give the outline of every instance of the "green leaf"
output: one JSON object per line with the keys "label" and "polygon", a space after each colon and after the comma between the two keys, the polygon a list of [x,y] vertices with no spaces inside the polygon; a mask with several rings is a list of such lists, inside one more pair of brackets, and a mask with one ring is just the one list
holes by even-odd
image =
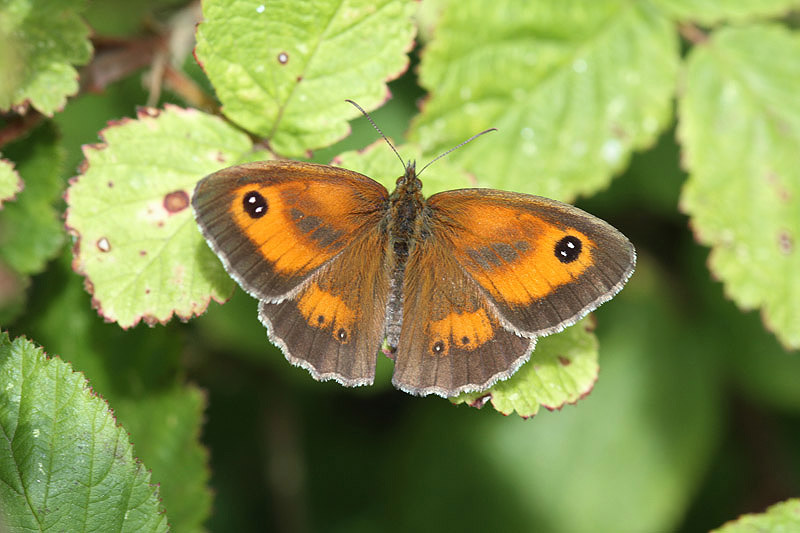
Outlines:
{"label": "green leaf", "polygon": [[766,325],[786,347],[800,348],[800,276],[800,188],[800,168],[797,164],[797,148],[800,144],[800,101],[796,98],[800,87],[800,64],[793,60],[800,55],[800,38],[779,26],[722,29],[701,46],[695,47],[687,62],[685,94],[680,101],[680,134],[685,150],[684,160],[690,175],[682,193],[681,207],[690,217],[698,241],[712,247],[709,263],[710,269],[725,285],[726,293],[743,309],[760,308]]}
{"label": "green leaf", "polygon": [[135,459],[125,429],[118,426],[104,401],[91,392],[85,379],[59,359],[49,359],[29,341],[22,339],[11,340],[4,332],[0,338],[0,426],[2,436],[0,448],[0,496],[4,524],[12,531],[48,530],[81,531],[167,531],[167,519],[159,503],[157,487],[150,484],[150,476],[143,465]]}
{"label": "green leaf", "polygon": [[55,131],[49,124],[37,129],[25,142],[7,147],[5,155],[16,162],[18,172],[25,179],[25,188],[18,196],[15,202],[5,205],[0,213],[0,261],[18,273],[27,275],[41,272],[49,260],[55,256],[64,241],[64,233],[59,211],[53,206],[60,201],[63,184],[60,174],[64,153],[58,144]]}
{"label": "green leaf", "polygon": [[800,530],[800,499],[791,499],[769,507],[766,512],[759,514],[749,514],[741,516],[737,520],[729,522],[713,531],[717,533],[759,533],[763,532],[780,533],[787,533]]}
{"label": "green leaf", "polygon": [[19,175],[14,168],[14,164],[8,160],[0,159],[0,211],[3,207],[3,203],[14,199],[19,192],[22,191],[24,185]]}
{"label": "green leaf", "polygon": [[590,2],[576,1],[521,3],[511,0],[498,0],[488,9],[482,0],[461,1],[443,10],[441,21],[422,57],[420,75],[422,84],[432,92],[412,130],[411,138],[419,141],[426,153],[441,152],[489,126],[500,131],[479,139],[449,156],[478,177],[479,181],[494,186],[566,200],[607,186],[612,174],[625,168],[632,150],[651,145],[669,121],[679,56],[677,35],[670,21],[648,3],[609,0]]}
{"label": "green leaf", "polygon": [[126,329],[143,319],[150,324],[168,321],[174,313],[183,319],[204,312],[210,299],[221,301],[230,295],[232,282],[201,236],[192,215],[189,203],[195,185],[203,176],[230,164],[252,148],[248,138],[218,118],[192,110],[184,110],[171,106],[162,111],[142,110],[136,120],[125,120],[103,131],[104,144],[86,149],[86,170],[70,186],[67,193],[67,226],[77,240],[74,268],[85,276],[94,296],[94,303],[103,317]]}
{"label": "green leaf", "polygon": [[408,58],[405,53],[413,44],[414,28],[411,21],[415,3],[404,0],[323,0],[308,4],[285,0],[266,3],[262,0],[210,0],[203,2],[204,21],[198,27],[196,55],[214,86],[223,106],[223,113],[245,129],[267,138],[272,149],[283,156],[299,156],[310,149],[329,145],[345,136],[349,130],[346,119],[358,116],[358,111],[343,100],[351,98],[367,109],[372,109],[388,98],[387,81],[400,75],[407,68]]}
{"label": "green leaf", "polygon": [[707,25],[714,24],[724,20],[742,22],[757,17],[776,16],[787,12],[797,7],[797,0],[726,0],[722,2],[718,0],[654,0],[655,3],[679,19],[688,20]]}
{"label": "green leaf", "polygon": [[590,317],[560,333],[539,339],[530,359],[508,380],[499,382],[485,392],[462,394],[450,401],[457,404],[464,403],[480,407],[488,398],[496,410],[506,415],[516,411],[519,416],[526,418],[537,414],[541,405],[550,410],[559,409],[568,403],[574,403],[591,392],[598,375],[598,346]]}
{"label": "green leaf", "polygon": [[31,301],[48,301],[47,307],[29,314],[24,328],[88,378],[93,389],[112,405],[117,419],[125,427],[136,447],[137,455],[151,470],[153,483],[159,483],[159,493],[169,514],[172,532],[197,531],[210,514],[211,498],[206,452],[199,440],[199,434],[203,421],[204,396],[198,388],[183,383],[180,358],[185,348],[185,337],[173,327],[152,329],[139,327],[125,332],[113,324],[107,324],[91,310],[88,296],[83,288],[81,278],[73,273],[65,257],[36,279],[31,294]]}
{"label": "green leaf", "polygon": [[0,49],[0,111],[30,103],[36,109],[49,117],[65,105],[67,96],[75,94],[78,89],[78,75],[74,65],[84,64],[90,59],[92,50],[88,37],[89,29],[78,15],[86,3],[82,0],[7,0],[0,4],[0,41],[3,45]]}

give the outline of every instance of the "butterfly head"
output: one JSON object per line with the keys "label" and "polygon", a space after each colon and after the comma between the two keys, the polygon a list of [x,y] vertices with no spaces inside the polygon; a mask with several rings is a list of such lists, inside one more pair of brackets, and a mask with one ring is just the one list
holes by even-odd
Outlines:
{"label": "butterfly head", "polygon": [[396,179],[396,186],[399,190],[402,188],[410,192],[415,192],[421,190],[422,186],[422,183],[416,171],[416,162],[412,159],[405,164],[405,173]]}

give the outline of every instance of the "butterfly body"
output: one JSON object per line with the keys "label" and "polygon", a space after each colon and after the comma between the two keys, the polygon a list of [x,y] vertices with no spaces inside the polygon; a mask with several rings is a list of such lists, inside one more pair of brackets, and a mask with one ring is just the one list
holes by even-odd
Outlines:
{"label": "butterfly body", "polygon": [[484,390],[498,380],[508,378],[528,357],[537,339],[572,324],[620,290],[633,271],[636,253],[628,240],[610,225],[572,206],[536,196],[484,189],[464,189],[439,193],[425,199],[412,162],[390,195],[382,185],[363,175],[341,168],[290,161],[272,161],[238,165],[209,175],[197,185],[192,202],[200,229],[233,278],[259,302],[259,317],[290,362],[308,369],[317,380],[334,379],[349,387],[373,382],[377,354],[384,340],[395,363],[393,384],[412,394],[451,396],[463,391]]}

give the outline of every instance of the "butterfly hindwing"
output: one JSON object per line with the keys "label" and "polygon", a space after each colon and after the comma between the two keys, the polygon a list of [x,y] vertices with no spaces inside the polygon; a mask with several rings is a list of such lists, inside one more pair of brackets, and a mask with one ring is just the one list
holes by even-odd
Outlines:
{"label": "butterfly hindwing", "polygon": [[404,285],[404,307],[402,327],[395,356],[394,386],[419,396],[433,393],[443,396],[451,396],[464,391],[483,390],[499,379],[508,378],[527,358],[536,341],[519,336],[504,328],[494,308],[477,284],[462,271],[443,241],[435,234],[416,245],[407,263]]}
{"label": "butterfly hindwing", "polygon": [[[386,237],[376,225],[355,237],[339,256],[308,279],[296,295],[277,303],[262,301],[259,305],[259,317],[267,328],[272,341],[280,347],[289,361],[308,370],[318,380],[334,379],[348,386],[371,384],[374,377],[377,353],[384,337],[386,300],[389,292],[389,277],[383,255],[386,247]],[[370,257],[371,261],[364,261],[365,253]]]}

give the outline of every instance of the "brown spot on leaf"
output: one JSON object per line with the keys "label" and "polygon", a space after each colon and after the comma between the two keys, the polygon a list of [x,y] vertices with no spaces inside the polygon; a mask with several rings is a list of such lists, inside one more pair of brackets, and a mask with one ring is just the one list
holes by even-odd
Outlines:
{"label": "brown spot on leaf", "polygon": [[109,189],[114,187],[114,185],[113,181],[108,181],[107,185]]}
{"label": "brown spot on leaf", "polygon": [[140,250],[139,255],[142,256],[146,256],[147,254],[148,253],[144,250]]}
{"label": "brown spot on leaf", "polygon": [[570,359],[562,355],[559,355],[558,358],[559,363],[563,366],[569,366],[572,362]]}
{"label": "brown spot on leaf", "polygon": [[765,176],[765,178],[769,186],[774,190],[777,195],[779,200],[787,204],[791,199],[791,194],[784,185],[778,174],[773,171],[768,171]]}
{"label": "brown spot on leaf", "polygon": [[794,248],[794,240],[792,236],[787,229],[782,229],[778,234],[778,246],[781,253],[785,255],[789,255],[793,252]]}
{"label": "brown spot on leaf", "polygon": [[101,237],[101,238],[97,240],[96,245],[98,249],[102,252],[108,252],[112,249],[110,243],[106,237]]}
{"label": "brown spot on leaf", "polygon": [[491,399],[492,395],[488,393],[479,397],[473,401],[468,404],[471,408],[472,407],[479,409],[481,408]]}
{"label": "brown spot on leaf", "polygon": [[163,202],[164,208],[170,213],[177,213],[187,208],[189,204],[189,197],[185,190],[176,190],[166,195]]}

